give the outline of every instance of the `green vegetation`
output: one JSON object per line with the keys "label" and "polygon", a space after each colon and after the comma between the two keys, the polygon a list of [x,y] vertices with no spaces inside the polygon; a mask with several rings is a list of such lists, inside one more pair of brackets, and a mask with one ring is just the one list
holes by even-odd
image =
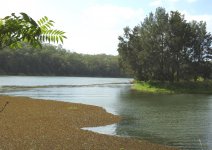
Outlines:
{"label": "green vegetation", "polygon": [[0,75],[46,75],[69,76],[90,76],[113,77],[122,77],[125,75],[119,70],[118,57],[116,56],[111,56],[102,54],[100,55],[87,55],[72,53],[63,49],[61,45],[55,46],[48,44],[44,44],[45,42],[62,43],[66,37],[64,36],[65,32],[56,29],[52,29],[54,22],[50,20],[45,16],[36,22],[29,16],[25,13],[20,13],[20,16],[16,16],[13,12],[11,16],[7,16],[0,20]]}
{"label": "green vegetation", "polygon": [[163,87],[157,87],[148,82],[140,82],[138,81],[134,83],[132,89],[135,90],[140,91],[144,93],[164,93],[164,94],[168,93],[172,93],[174,92],[170,90]]}
{"label": "green vegetation", "polygon": [[0,51],[0,74],[3,75],[43,75],[66,76],[88,76],[111,77],[123,77],[124,75],[119,68],[118,60],[118,56],[113,56],[101,54],[102,55],[89,55],[73,53],[64,49],[63,49],[61,45],[55,46],[48,44],[43,45],[42,48],[34,48],[29,45],[25,43],[22,43],[22,48],[18,48],[14,49],[6,48]]}
{"label": "green vegetation", "polygon": [[144,93],[153,93],[157,94],[159,93],[163,94],[180,93],[189,93],[196,94],[194,93],[203,94],[212,94],[212,81],[206,81],[188,82],[177,82],[173,83],[167,82],[144,82],[136,81],[133,86],[132,89],[135,90],[140,91]]}
{"label": "green vegetation", "polygon": [[124,28],[124,35],[119,37],[118,51],[120,56],[120,63],[123,69],[131,72],[137,81],[133,86],[134,89],[147,93],[207,93],[212,94],[212,88],[212,35],[206,31],[206,23],[201,21],[201,22],[194,21],[188,22],[184,19],[184,15],[177,11],[172,11],[168,14],[164,8],[157,8],[155,14],[151,13],[144,20],[141,24],[131,29],[128,27]]}
{"label": "green vegetation", "polygon": [[[118,50],[120,57],[120,62],[123,69],[128,71],[130,70],[132,74],[137,80],[144,81],[159,81],[163,82],[167,81],[171,82],[188,81],[196,81],[200,77],[207,80],[212,78],[212,35],[206,31],[206,23],[201,21],[201,22],[194,21],[188,22],[184,19],[184,15],[177,11],[172,11],[168,14],[164,8],[157,8],[155,14],[151,13],[146,17],[142,23],[136,26],[132,30],[128,27],[124,28],[124,35],[119,37],[119,41]],[[151,89],[154,91],[155,89]]]}
{"label": "green vegetation", "polygon": [[20,43],[25,42],[30,43],[31,46],[36,47],[41,47],[43,42],[55,42],[53,43],[63,42],[63,41],[66,37],[64,36],[65,32],[56,29],[52,29],[54,23],[53,21],[48,19],[46,16],[42,18],[37,22],[35,21],[29,16],[25,13],[20,13],[20,16],[16,16],[15,13],[12,13],[11,16],[6,16],[5,18],[1,19],[0,20],[0,50],[1,50],[8,47],[13,48],[19,48],[23,45]]}

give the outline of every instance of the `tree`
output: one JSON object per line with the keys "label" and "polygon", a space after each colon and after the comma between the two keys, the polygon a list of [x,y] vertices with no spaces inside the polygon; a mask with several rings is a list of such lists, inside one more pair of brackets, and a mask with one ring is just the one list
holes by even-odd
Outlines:
{"label": "tree", "polygon": [[170,58],[170,81],[174,81],[175,80],[179,81],[179,79],[186,75],[183,72],[183,67],[186,62],[186,59],[187,61],[189,56],[188,53],[188,49],[190,46],[189,40],[192,35],[191,36],[189,25],[184,18],[184,17],[180,12],[176,11],[171,11],[169,19],[168,41],[169,54]]}
{"label": "tree", "polygon": [[212,61],[212,38],[211,34],[206,32],[206,23],[202,22],[188,22],[184,19],[184,15],[177,11],[172,11],[168,14],[165,9],[160,7],[156,9],[155,14],[151,13],[145,18],[143,22],[137,26],[132,29],[128,27],[124,28],[124,35],[119,37],[119,41],[118,50],[120,57],[120,62],[123,67],[130,68],[133,72],[136,79],[145,81],[150,80],[169,81],[171,82],[183,80],[197,79],[198,76],[205,78],[205,79],[210,77],[212,72],[211,59]]}
{"label": "tree", "polygon": [[68,76],[90,76],[113,77],[121,77],[125,76],[123,75],[119,68],[118,61],[118,56],[112,56],[103,54],[95,55],[89,55],[73,53],[68,50],[66,50],[60,46],[56,46],[49,44],[43,44],[41,48],[35,48],[31,47],[28,43],[24,43],[21,48],[9,49],[11,48],[6,48],[0,51],[0,74],[3,75],[45,75]]}
{"label": "tree", "polygon": [[2,49],[9,46],[10,47],[21,47],[21,42],[26,42],[30,43],[33,47],[42,46],[42,42],[63,42],[65,32],[58,30],[56,30],[52,29],[54,23],[53,21],[48,19],[46,16],[42,18],[37,22],[35,21],[29,16],[25,13],[20,13],[20,16],[16,16],[15,13],[12,13],[11,16],[7,16],[4,18],[0,20],[0,49]]}
{"label": "tree", "polygon": [[191,40],[192,44],[190,51],[191,52],[190,59],[190,63],[192,70],[189,72],[192,73],[194,76],[194,80],[196,81],[199,75],[206,79],[209,78],[210,75],[212,71],[211,67],[212,68],[210,61],[211,59],[212,61],[212,49],[211,45],[212,41],[212,37],[210,33],[207,33],[206,28],[206,23],[201,21],[202,22],[192,21],[190,24],[192,30],[192,34],[194,35]]}

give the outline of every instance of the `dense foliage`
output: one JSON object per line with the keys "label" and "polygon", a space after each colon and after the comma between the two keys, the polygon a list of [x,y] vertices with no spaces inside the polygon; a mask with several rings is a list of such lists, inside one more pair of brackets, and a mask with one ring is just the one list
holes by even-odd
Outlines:
{"label": "dense foliage", "polygon": [[20,16],[16,16],[15,13],[12,13],[11,16],[6,16],[5,18],[1,19],[0,20],[0,50],[7,47],[15,48],[21,46],[21,42],[27,42],[34,47],[38,47],[39,45],[41,48],[41,43],[46,42],[51,42],[58,43],[59,41],[63,42],[65,32],[59,30],[53,29],[52,28],[54,23],[53,21],[48,19],[46,16],[42,18],[37,22],[35,21],[29,16],[25,13],[20,13]]}
{"label": "dense foliage", "polygon": [[0,74],[15,75],[47,75],[70,76],[90,76],[113,77],[119,77],[123,76],[119,68],[118,61],[118,56],[113,56],[101,54],[102,55],[90,55],[80,54],[74,53],[67,51],[60,46],[57,47],[52,45],[47,44],[43,45],[42,49],[40,48],[34,48],[26,44],[22,44],[22,48],[16,49],[12,49],[6,48],[0,51]]}
{"label": "dense foliage", "polygon": [[212,38],[211,34],[206,31],[206,23],[201,21],[202,22],[193,21],[188,23],[180,12],[176,11],[172,11],[168,14],[164,8],[157,8],[155,14],[151,13],[146,17],[142,23],[132,29],[128,27],[124,28],[124,35],[119,37],[119,41],[118,50],[120,57],[120,62],[123,68],[131,70],[137,79],[146,81],[149,80],[170,81],[189,80],[193,79],[196,81],[199,76],[205,79],[211,78],[212,74]]}

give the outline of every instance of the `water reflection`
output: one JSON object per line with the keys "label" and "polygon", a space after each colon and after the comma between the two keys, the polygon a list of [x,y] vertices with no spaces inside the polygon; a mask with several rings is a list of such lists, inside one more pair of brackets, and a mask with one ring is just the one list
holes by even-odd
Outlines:
{"label": "water reflection", "polygon": [[[47,99],[95,105],[105,108],[107,111],[121,116],[123,120],[117,124],[104,127],[92,128],[93,131],[109,134],[115,134],[121,136],[131,136],[152,141],[157,143],[174,146],[184,149],[212,149],[212,95],[194,95],[190,94],[170,95],[151,95],[143,94],[130,90],[130,85],[125,83],[129,83],[131,79],[99,78],[83,78],[61,77],[0,77],[0,93],[3,94],[18,96],[26,96],[34,98]],[[119,83],[117,84],[110,84],[112,83]]]}
{"label": "water reflection", "polygon": [[132,91],[127,94],[120,94],[120,101],[125,104],[119,107],[118,114],[125,117],[125,119],[117,125],[116,133],[120,135],[134,136],[139,137],[143,139],[149,140],[153,142],[160,143],[167,145],[176,146],[183,149],[212,149],[211,145],[212,143],[211,137],[212,135],[212,127],[211,129],[212,121],[212,108],[211,106],[212,100],[211,96],[207,95],[187,95],[183,94],[179,95],[145,95]]}
{"label": "water reflection", "polygon": [[95,132],[102,134],[113,135],[117,135],[116,131],[117,125],[118,124],[113,124],[109,125],[96,127],[86,127],[81,129],[86,130],[87,130]]}

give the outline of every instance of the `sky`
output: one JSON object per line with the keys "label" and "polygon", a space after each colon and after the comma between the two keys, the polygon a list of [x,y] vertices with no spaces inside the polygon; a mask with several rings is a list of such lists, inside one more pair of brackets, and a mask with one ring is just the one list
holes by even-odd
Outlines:
{"label": "sky", "polygon": [[164,7],[168,12],[177,10],[184,14],[187,21],[195,20],[200,21],[207,21],[207,30],[212,33],[212,0],[2,0],[0,7],[0,18],[2,18],[13,13],[25,12],[34,19],[37,20],[45,16],[54,21],[55,21],[55,29],[59,29],[66,32],[67,39],[64,41],[63,48],[74,52],[86,54],[100,54],[104,53],[106,54],[117,55],[118,37],[123,34],[123,28],[127,26],[132,28],[140,23],[150,12],[154,12],[157,7]]}

